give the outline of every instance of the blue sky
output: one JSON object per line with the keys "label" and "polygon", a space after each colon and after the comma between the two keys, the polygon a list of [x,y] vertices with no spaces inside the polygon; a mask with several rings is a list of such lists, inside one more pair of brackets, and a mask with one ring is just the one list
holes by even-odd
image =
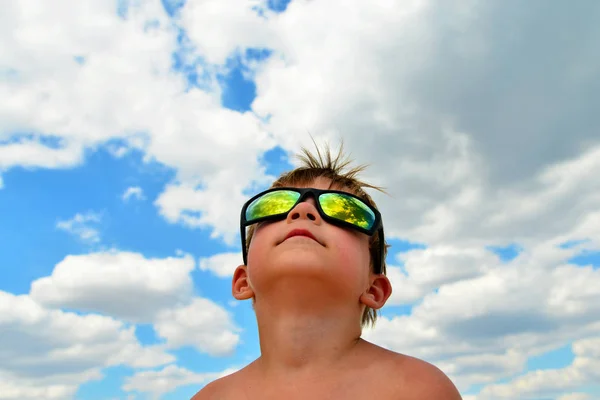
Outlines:
{"label": "blue sky", "polygon": [[[120,0],[111,11],[122,36],[109,43],[107,31],[94,27],[99,42],[86,38],[85,31],[73,26],[83,44],[66,43],[75,78],[60,74],[63,51],[1,31],[2,40],[24,51],[0,64],[0,84],[11,90],[13,103],[0,102],[0,290],[16,302],[32,299],[52,321],[57,310],[80,317],[100,314],[106,327],[116,322],[115,339],[132,327],[136,337],[123,340],[123,349],[138,342],[137,352],[152,348],[154,360],[172,355],[171,361],[153,361],[138,367],[123,350],[124,363],[106,359],[88,369],[102,372],[97,378],[44,375],[48,380],[64,379],[64,388],[74,399],[189,398],[213,377],[202,381],[200,374],[214,374],[246,365],[260,355],[255,317],[249,302],[232,302],[230,277],[219,255],[242,261],[236,223],[241,199],[268,185],[269,180],[294,167],[290,155],[309,143],[308,130],[324,141],[343,139],[359,163],[371,163],[368,174],[391,188],[391,197],[379,196],[390,247],[387,260],[395,293],[381,313],[385,323],[368,334],[377,344],[427,359],[450,374],[466,399],[505,398],[582,400],[600,397],[600,387],[592,370],[577,371],[583,378],[564,389],[553,387],[552,373],[564,373],[589,353],[600,336],[593,322],[600,317],[594,286],[600,279],[600,244],[597,237],[596,152],[600,141],[584,132],[570,141],[589,146],[561,145],[563,138],[530,138],[540,148],[549,142],[558,149],[535,157],[516,147],[509,155],[522,176],[502,175],[506,157],[485,130],[500,123],[491,102],[476,113],[468,93],[456,92],[452,81],[470,78],[448,67],[437,88],[422,83],[439,76],[435,60],[448,63],[462,53],[424,52],[433,61],[418,72],[387,56],[404,30],[384,34],[375,30],[353,42],[344,34],[316,42],[310,31],[322,29],[305,22],[302,38],[295,23],[319,8],[334,24],[353,17],[339,8],[269,0],[240,16],[218,9],[222,24],[203,29],[203,12],[180,0],[133,4]],[[93,255],[140,255],[139,265],[116,264],[124,276],[150,273],[157,264],[183,262],[188,256],[194,266],[165,291],[190,305],[199,298],[213,303],[223,323],[210,331],[211,318],[194,327],[175,319],[180,306],[140,280],[123,287],[149,301],[162,301],[159,311],[140,322],[97,304],[85,292],[121,294],[118,282],[72,282],[68,276],[94,276]],[[24,389],[37,375],[0,356],[0,374],[20,398],[50,396],[41,382],[37,393]],[[183,382],[171,388],[132,389],[127,386],[150,370],[166,374],[168,365],[179,368],[172,379]],[[440,347],[433,354],[424,343],[396,326],[428,326],[439,334]],[[503,94],[489,86],[504,109],[523,95],[520,88],[503,88]],[[505,41],[492,28],[484,33],[492,55],[503,54]],[[522,125],[544,134],[548,117],[531,111]],[[414,15],[433,37],[448,35],[423,11]],[[45,10],[40,25],[72,20],[67,10]],[[474,80],[500,72],[501,65],[488,62],[475,64]],[[3,329],[28,336],[27,317],[22,314]],[[553,118],[566,125],[570,118],[590,118],[564,106]],[[217,65],[222,48],[208,46],[203,37],[225,38],[222,45],[232,51]],[[544,333],[527,324],[528,315],[549,323],[553,330]],[[498,315],[498,330],[476,324],[487,315]],[[465,341],[473,346],[459,351],[443,345],[447,340]],[[213,340],[228,333],[240,335],[232,346]],[[80,161],[69,161],[70,143],[84,151]],[[565,80],[557,90],[577,91],[580,82]],[[32,287],[33,282],[58,290],[56,296]],[[384,13],[372,13],[373,27],[385,23]],[[262,28],[280,33],[281,42],[261,34]],[[149,48],[147,60],[126,52]],[[31,98],[46,102],[37,107],[19,106]],[[102,80],[95,76],[98,64],[110,70]],[[398,111],[397,102],[414,105],[406,115]],[[547,371],[542,385],[532,379],[534,372]],[[577,75],[582,82],[597,76],[597,70]],[[18,20],[33,36],[45,32]],[[52,114],[70,101],[69,115]],[[173,326],[187,339],[167,333],[166,325]],[[446,132],[448,114],[457,128]],[[52,337],[43,346],[51,359]],[[525,86],[534,99],[537,85]],[[426,131],[416,140],[415,125]],[[333,53],[331,64],[318,57]],[[480,28],[461,19],[467,30]],[[484,304],[479,317],[472,305]],[[212,355],[210,346],[226,349]],[[138,129],[145,144],[135,142]],[[93,359],[82,354],[82,366]],[[214,337],[204,342],[193,335]],[[41,57],[30,65],[26,57]],[[483,381],[473,370],[491,378]],[[185,294],[189,278],[192,293]],[[49,65],[49,76],[40,65]]]}

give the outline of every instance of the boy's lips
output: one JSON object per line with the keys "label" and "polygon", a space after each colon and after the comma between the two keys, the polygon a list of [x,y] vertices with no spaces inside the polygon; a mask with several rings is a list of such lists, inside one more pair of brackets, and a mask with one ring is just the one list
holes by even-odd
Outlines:
{"label": "boy's lips", "polygon": [[292,229],[286,236],[282,242],[292,237],[298,236],[302,236],[307,237],[312,239],[318,243],[321,244],[313,234],[309,231],[305,229]]}

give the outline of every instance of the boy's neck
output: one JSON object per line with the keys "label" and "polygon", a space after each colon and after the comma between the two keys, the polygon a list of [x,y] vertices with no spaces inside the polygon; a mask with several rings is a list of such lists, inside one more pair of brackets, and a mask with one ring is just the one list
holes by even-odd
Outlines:
{"label": "boy's neck", "polygon": [[328,307],[323,304],[323,299],[314,297],[301,299],[288,291],[273,299],[259,299],[255,305],[260,338],[261,356],[256,364],[266,376],[272,377],[276,375],[310,374],[324,372],[335,366],[339,366],[346,355],[361,341],[360,308],[356,307],[348,307],[348,304]]}

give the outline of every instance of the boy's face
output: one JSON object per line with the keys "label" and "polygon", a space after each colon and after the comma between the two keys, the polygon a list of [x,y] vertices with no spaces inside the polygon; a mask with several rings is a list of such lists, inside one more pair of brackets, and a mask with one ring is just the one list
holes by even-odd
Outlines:
{"label": "boy's face", "polygon": [[[347,298],[353,297],[357,299],[369,287],[371,274],[369,244],[369,237],[364,233],[330,224],[322,219],[316,207],[314,198],[310,197],[306,200],[296,205],[283,220],[258,224],[251,241],[248,252],[247,278],[254,294],[265,292],[279,280],[292,277],[301,285],[302,278],[307,278],[313,282],[321,282],[328,290],[328,295]],[[330,179],[319,178],[311,183],[300,187],[311,187],[319,189],[329,189]],[[303,236],[296,236],[285,239],[292,231],[297,229],[308,231],[316,240]],[[331,188],[339,191],[347,188]]]}

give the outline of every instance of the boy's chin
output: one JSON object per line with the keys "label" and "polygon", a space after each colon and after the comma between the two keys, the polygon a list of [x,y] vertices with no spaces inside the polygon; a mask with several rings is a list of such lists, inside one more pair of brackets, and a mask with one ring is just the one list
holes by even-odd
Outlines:
{"label": "boy's chin", "polygon": [[323,254],[314,254],[317,252],[301,251],[288,251],[275,254],[266,262],[260,264],[261,274],[280,277],[300,275],[313,276],[325,276],[332,275],[335,269],[333,260],[324,259]]}
{"label": "boy's chin", "polygon": [[326,292],[331,294],[338,293],[334,296],[343,295],[348,295],[351,289],[348,284],[349,282],[343,278],[335,266],[329,265],[323,260],[313,260],[301,259],[286,256],[276,260],[271,260],[271,263],[261,265],[260,271],[253,271],[252,276],[253,287],[257,293],[266,294],[270,292],[281,292],[281,290],[299,293],[322,293]]}
{"label": "boy's chin", "polygon": [[[261,266],[260,278],[265,280],[274,281],[285,280],[290,278],[299,279],[305,278],[317,281],[328,280],[335,279],[336,275],[332,268],[323,263],[312,263],[295,259],[289,260],[278,260],[279,262]],[[256,274],[253,277],[253,283],[257,277]]]}

